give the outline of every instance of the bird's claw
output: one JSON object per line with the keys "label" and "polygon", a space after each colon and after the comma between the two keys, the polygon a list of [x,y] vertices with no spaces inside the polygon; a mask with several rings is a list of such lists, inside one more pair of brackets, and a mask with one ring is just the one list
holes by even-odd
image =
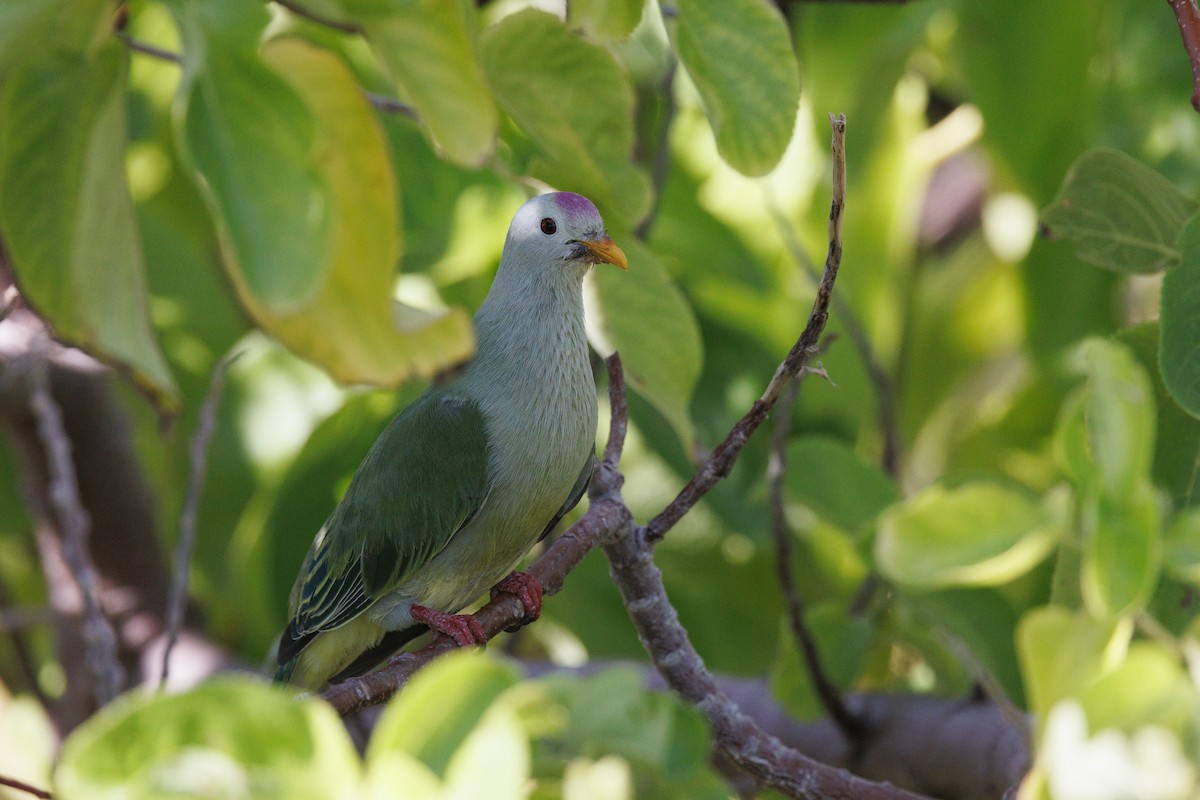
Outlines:
{"label": "bird's claw", "polygon": [[[492,598],[499,594],[504,593],[514,595],[521,603],[525,614],[522,624],[527,624],[536,620],[540,617],[543,599],[544,589],[540,581],[536,577],[525,572],[512,572],[498,583],[491,591]],[[514,626],[507,629],[511,631],[515,630],[521,626]]]}
{"label": "bird's claw", "polygon": [[412,605],[410,612],[413,620],[426,625],[432,630],[450,637],[461,647],[481,646],[489,640],[478,620],[472,615],[452,615],[420,605]]}

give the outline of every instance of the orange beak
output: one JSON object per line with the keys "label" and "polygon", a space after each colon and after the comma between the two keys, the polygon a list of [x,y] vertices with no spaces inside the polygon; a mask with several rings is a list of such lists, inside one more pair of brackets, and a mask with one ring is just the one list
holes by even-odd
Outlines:
{"label": "orange beak", "polygon": [[606,235],[601,238],[593,240],[581,240],[577,242],[586,249],[601,262],[610,264],[627,271],[629,267],[627,259],[622,250]]}

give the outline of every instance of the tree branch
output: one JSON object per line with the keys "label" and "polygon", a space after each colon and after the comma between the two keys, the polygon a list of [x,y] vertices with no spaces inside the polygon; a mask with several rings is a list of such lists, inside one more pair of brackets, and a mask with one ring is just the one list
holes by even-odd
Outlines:
{"label": "tree branch", "polygon": [[45,452],[50,475],[48,495],[62,534],[64,556],[82,595],[84,607],[84,636],[86,644],[86,660],[94,678],[95,695],[99,704],[104,705],[114,698],[124,686],[125,672],[119,661],[117,637],[99,602],[97,574],[88,550],[88,540],[90,521],[80,499],[70,441],[64,429],[61,411],[50,392],[46,363],[40,359],[34,363],[31,376],[30,403]]}
{"label": "tree branch", "polygon": [[793,382],[785,388],[777,407],[778,413],[773,430],[767,477],[770,502],[771,531],[776,551],[776,569],[791,629],[819,699],[826,711],[849,741],[857,744],[865,731],[862,720],[851,713],[843,702],[839,691],[829,678],[822,664],[816,641],[806,622],[804,601],[798,591],[791,566],[791,533],[786,517],[784,482],[787,466],[786,446],[791,426],[791,411],[798,394],[799,382]]}
{"label": "tree branch", "polygon": [[208,446],[216,427],[216,416],[223,389],[226,368],[240,355],[240,351],[220,359],[213,367],[207,392],[202,404],[198,426],[189,449],[190,473],[180,520],[180,531],[175,556],[174,575],[169,590],[166,612],[166,640],[162,657],[160,688],[166,685],[169,674],[170,657],[178,639],[185,615],[188,593],[190,559],[194,544],[197,519],[206,470]]}
{"label": "tree branch", "polygon": [[844,148],[845,116],[829,114],[832,129],[833,175],[833,195],[829,220],[829,246],[822,276],[808,321],[801,335],[775,373],[762,396],[734,426],[701,468],[668,506],[646,526],[648,542],[657,542],[714,486],[729,474],[744,445],[766,418],[778,399],[784,385],[795,377],[806,364],[814,351],[827,322],[829,305],[842,254],[842,216],[845,194],[845,153]]}
{"label": "tree branch", "polygon": [[0,786],[6,787],[27,793],[42,800],[52,800],[52,794],[48,791],[40,789],[15,779],[3,776],[0,776]]}
{"label": "tree branch", "polygon": [[294,0],[272,0],[277,4],[294,14],[317,24],[343,33],[354,34],[359,34],[363,32],[361,27],[355,24],[332,19],[311,11]]}
{"label": "tree branch", "polygon": [[1200,112],[1200,11],[1197,7],[1196,0],[1168,0],[1176,19],[1192,70],[1193,76],[1193,90],[1191,101],[1193,108]]}

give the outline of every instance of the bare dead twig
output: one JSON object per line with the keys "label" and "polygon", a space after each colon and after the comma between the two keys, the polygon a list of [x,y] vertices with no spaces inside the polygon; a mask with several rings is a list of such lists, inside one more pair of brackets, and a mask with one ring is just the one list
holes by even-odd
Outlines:
{"label": "bare dead twig", "polygon": [[1193,91],[1190,102],[1195,110],[1200,111],[1200,11],[1197,7],[1196,0],[1168,0],[1176,19],[1189,60],[1193,75]]}
{"label": "bare dead twig", "polygon": [[826,711],[850,742],[858,744],[864,731],[864,721],[849,711],[838,689],[829,678],[821,661],[818,646],[805,618],[805,604],[797,588],[791,565],[791,533],[786,517],[784,482],[787,466],[786,447],[791,427],[791,411],[798,394],[799,382],[794,381],[785,388],[779,400],[772,438],[767,474],[770,503],[771,532],[776,552],[776,569],[787,612],[790,628],[798,646],[819,699]]}
{"label": "bare dead twig", "polygon": [[0,786],[6,787],[27,793],[42,800],[52,800],[52,794],[48,791],[40,789],[15,779],[3,776],[0,776]]}
{"label": "bare dead twig", "polygon": [[833,194],[829,222],[829,245],[824,269],[807,325],[797,341],[779,366],[763,394],[734,426],[725,439],[714,450],[706,462],[670,504],[646,526],[648,542],[657,542],[714,486],[729,474],[743,447],[774,407],[784,386],[793,379],[808,362],[824,330],[828,317],[828,309],[842,254],[842,216],[845,194],[845,155],[844,150],[845,116],[829,114],[833,135]]}
{"label": "bare dead twig", "polygon": [[[546,596],[559,593],[566,576],[593,549],[631,516],[618,494],[622,479],[617,469],[627,427],[627,410],[619,355],[615,353],[607,359],[610,382],[609,391],[612,421],[603,459],[593,478],[589,491],[590,506],[583,516],[547,548],[527,571],[541,582]],[[399,654],[384,668],[328,688],[321,696],[343,716],[385,702],[393,696],[415,672],[427,663],[458,647],[449,637],[439,636],[419,650]],[[500,593],[474,615],[489,638],[515,625],[523,624],[525,612],[519,600],[512,595]]]}
{"label": "bare dead twig", "polygon": [[160,688],[165,687],[169,674],[170,657],[182,628],[188,593],[190,559],[194,545],[199,505],[204,483],[209,443],[216,428],[216,416],[223,389],[226,370],[240,355],[240,351],[219,359],[213,367],[208,388],[201,408],[198,426],[189,448],[190,473],[180,520],[180,532],[175,554],[174,573],[169,591],[166,612],[166,639],[160,676]]}
{"label": "bare dead twig", "polygon": [[51,394],[46,364],[39,360],[33,366],[30,378],[30,405],[37,424],[37,431],[45,452],[50,475],[49,498],[61,532],[63,553],[81,593],[84,607],[84,633],[88,665],[94,679],[94,693],[99,704],[104,705],[114,698],[124,686],[125,673],[118,657],[118,641],[112,626],[102,610],[98,597],[98,579],[88,548],[90,520],[80,498],[70,441],[64,429],[61,410]]}

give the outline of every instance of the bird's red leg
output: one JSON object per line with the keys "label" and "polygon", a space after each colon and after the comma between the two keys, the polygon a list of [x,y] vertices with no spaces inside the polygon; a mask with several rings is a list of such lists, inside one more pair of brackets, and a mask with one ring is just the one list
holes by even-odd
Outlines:
{"label": "bird's red leg", "polygon": [[528,623],[534,621],[540,617],[544,590],[542,584],[536,577],[524,572],[512,572],[495,586],[490,593],[493,598],[498,594],[505,593],[515,596],[522,604],[525,614],[524,623]]}
{"label": "bird's red leg", "polygon": [[487,637],[480,624],[473,615],[452,615],[420,605],[413,605],[410,609],[412,620],[426,625],[432,630],[450,637],[461,647],[468,647],[486,644]]}

